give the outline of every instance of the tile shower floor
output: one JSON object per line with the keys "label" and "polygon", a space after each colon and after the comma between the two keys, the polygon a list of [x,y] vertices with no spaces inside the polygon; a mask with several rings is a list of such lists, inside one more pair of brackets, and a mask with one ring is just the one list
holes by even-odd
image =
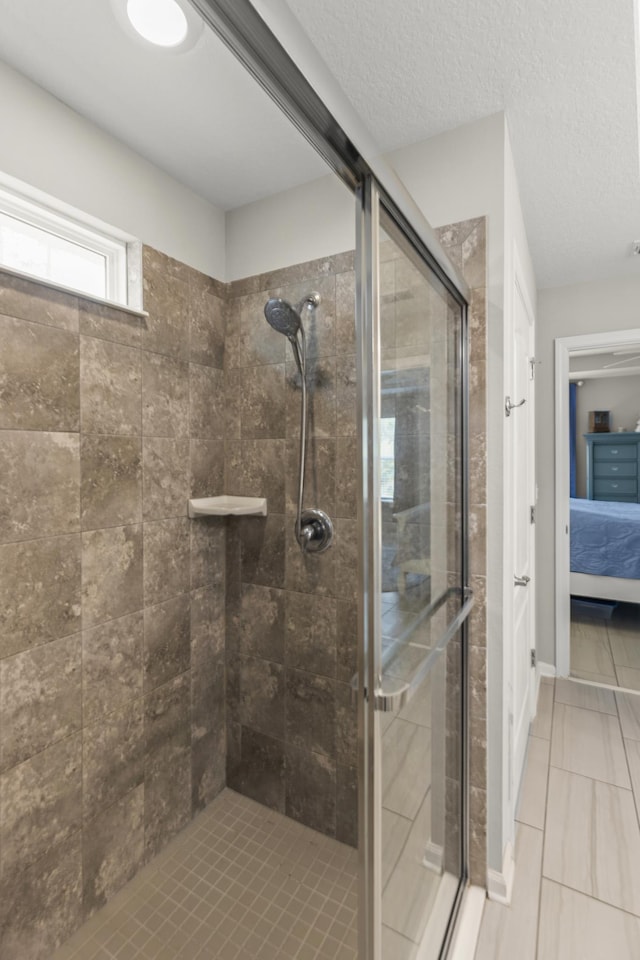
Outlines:
{"label": "tile shower floor", "polygon": [[571,624],[571,650],[570,659],[572,676],[582,679],[640,691],[640,606],[635,604],[619,604],[610,620],[573,613]]}
{"label": "tile shower floor", "polygon": [[510,907],[486,900],[475,960],[617,960],[640,960],[640,693],[621,692],[567,678],[541,683],[537,716],[532,726],[516,824],[515,876]]}
{"label": "tile shower floor", "polygon": [[54,955],[53,960],[270,960],[352,960],[357,957],[357,851],[226,789],[182,832]]}

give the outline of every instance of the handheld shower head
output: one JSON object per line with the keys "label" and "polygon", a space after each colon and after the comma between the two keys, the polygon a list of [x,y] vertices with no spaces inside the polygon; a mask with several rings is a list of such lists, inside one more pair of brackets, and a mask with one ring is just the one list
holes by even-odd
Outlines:
{"label": "handheld shower head", "polygon": [[299,314],[289,302],[280,298],[271,298],[267,302],[264,308],[264,313],[268,323],[275,330],[280,333],[285,335],[290,341],[294,342],[301,327],[301,319]]}

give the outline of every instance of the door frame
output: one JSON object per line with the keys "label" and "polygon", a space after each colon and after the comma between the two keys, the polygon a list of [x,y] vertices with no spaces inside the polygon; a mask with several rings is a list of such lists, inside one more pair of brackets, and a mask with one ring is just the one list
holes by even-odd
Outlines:
{"label": "door frame", "polygon": [[611,348],[630,346],[640,343],[640,328],[555,338],[555,495],[555,606],[556,676],[567,677],[570,671],[570,527],[569,492],[570,476],[569,435],[569,401],[568,394],[570,355],[576,350],[600,349],[604,352]]}

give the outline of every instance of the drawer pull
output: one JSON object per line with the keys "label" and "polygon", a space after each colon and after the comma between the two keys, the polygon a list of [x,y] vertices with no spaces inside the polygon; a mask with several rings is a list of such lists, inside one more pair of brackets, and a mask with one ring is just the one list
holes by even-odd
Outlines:
{"label": "drawer pull", "polygon": [[613,489],[617,489],[619,485],[620,484],[616,483],[612,482],[611,485]]}
{"label": "drawer pull", "polygon": [[615,449],[611,449],[610,452],[611,455],[616,455],[620,452],[619,451],[616,447]]}
{"label": "drawer pull", "polygon": [[618,466],[613,466],[612,468],[612,472],[613,470],[614,472],[618,470],[619,469]]}

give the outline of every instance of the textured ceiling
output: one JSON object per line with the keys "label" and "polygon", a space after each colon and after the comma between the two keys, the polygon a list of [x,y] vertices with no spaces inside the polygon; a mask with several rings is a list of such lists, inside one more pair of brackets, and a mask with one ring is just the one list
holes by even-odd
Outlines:
{"label": "textured ceiling", "polygon": [[[504,109],[508,116],[527,229],[540,287],[594,278],[639,273],[640,259],[628,256],[631,242],[640,238],[640,193],[633,0],[527,0],[289,0],[289,4],[382,148],[393,149]],[[208,199],[228,209],[325,174],[323,163],[211,33],[206,31],[192,51],[176,56],[131,42],[117,24],[108,0],[0,0],[0,57]]]}
{"label": "textured ceiling", "polygon": [[225,210],[327,174],[325,164],[211,31],[206,29],[193,49],[178,55],[131,39],[118,24],[109,0],[0,0],[0,58],[148,159]]}
{"label": "textured ceiling", "polygon": [[529,240],[540,287],[599,277],[640,273],[640,258],[629,258],[630,242],[640,238],[640,178],[633,0],[604,3],[598,0],[457,0],[287,0],[345,92],[384,149],[412,143],[503,109],[507,113]]}

